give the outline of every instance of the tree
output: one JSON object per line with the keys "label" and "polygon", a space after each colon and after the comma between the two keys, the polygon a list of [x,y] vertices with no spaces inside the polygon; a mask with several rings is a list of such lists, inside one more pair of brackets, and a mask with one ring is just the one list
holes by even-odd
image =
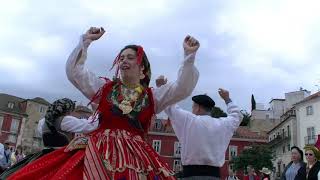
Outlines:
{"label": "tree", "polygon": [[261,168],[266,167],[270,169],[274,169],[273,168],[272,160],[274,157],[273,153],[270,147],[266,145],[257,145],[255,144],[251,146],[253,147],[243,150],[239,156],[233,158],[230,163],[233,167],[234,170],[241,170],[245,172],[246,172],[246,168],[248,165],[252,165],[256,170],[263,169]]}
{"label": "tree", "polygon": [[252,110],[251,108],[252,111],[256,109],[256,102],[253,94],[252,93],[251,100],[251,104]]}
{"label": "tree", "polygon": [[241,122],[240,126],[248,126],[250,122],[251,118],[251,115],[246,111],[245,110],[241,110],[241,112],[243,116],[242,122]]}
{"label": "tree", "polygon": [[226,117],[227,117],[227,115],[222,109],[218,107],[214,107],[211,112],[211,116],[215,118]]}

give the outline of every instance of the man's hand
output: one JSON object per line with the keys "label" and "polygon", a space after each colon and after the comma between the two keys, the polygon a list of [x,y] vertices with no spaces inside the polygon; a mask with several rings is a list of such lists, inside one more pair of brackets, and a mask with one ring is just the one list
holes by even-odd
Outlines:
{"label": "man's hand", "polygon": [[85,40],[93,41],[97,40],[102,37],[102,36],[105,32],[104,28],[91,27],[86,33],[84,37],[85,37]]}
{"label": "man's hand", "polygon": [[185,50],[185,55],[190,55],[188,54],[195,53],[197,51],[200,46],[200,45],[199,41],[191,36],[188,35],[184,40],[183,44],[184,52]]}
{"label": "man's hand", "polygon": [[162,75],[160,76],[156,79],[156,85],[157,87],[161,87],[161,86],[166,84],[167,82],[167,78],[166,78]]}
{"label": "man's hand", "polygon": [[225,90],[221,88],[219,88],[218,92],[220,96],[223,100],[227,102],[230,101],[229,91]]}

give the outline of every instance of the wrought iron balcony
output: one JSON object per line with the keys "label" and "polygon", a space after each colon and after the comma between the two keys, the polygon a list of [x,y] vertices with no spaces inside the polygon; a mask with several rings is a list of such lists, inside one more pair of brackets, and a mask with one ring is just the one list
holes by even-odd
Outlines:
{"label": "wrought iron balcony", "polygon": [[286,140],[290,140],[291,136],[290,131],[289,133],[286,131],[278,135],[273,139],[269,142],[270,147],[271,146],[275,146],[282,143],[288,141]]}
{"label": "wrought iron balcony", "polygon": [[318,136],[316,135],[312,135],[314,136],[307,136],[304,138],[305,142],[305,145],[314,145],[316,142],[318,138]]}

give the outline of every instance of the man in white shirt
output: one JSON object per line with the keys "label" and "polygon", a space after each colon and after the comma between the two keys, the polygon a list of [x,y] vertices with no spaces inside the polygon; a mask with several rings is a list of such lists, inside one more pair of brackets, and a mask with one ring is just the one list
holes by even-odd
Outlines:
{"label": "man in white shirt", "polygon": [[[220,88],[218,92],[227,105],[227,117],[215,118],[210,116],[212,108],[215,106],[215,102],[207,95],[199,95],[192,98],[193,101],[192,112],[185,111],[176,105],[173,105],[165,109],[165,113],[168,115],[176,135],[181,145],[181,149],[182,153],[181,156],[183,168],[183,179],[188,180],[192,179],[211,180],[220,179],[220,174],[219,170],[223,165],[225,161],[225,153],[235,130],[239,127],[241,121],[242,115],[238,107],[231,100],[229,96],[229,92]],[[158,81],[159,79],[157,81],[157,86],[165,84],[167,80]]]}

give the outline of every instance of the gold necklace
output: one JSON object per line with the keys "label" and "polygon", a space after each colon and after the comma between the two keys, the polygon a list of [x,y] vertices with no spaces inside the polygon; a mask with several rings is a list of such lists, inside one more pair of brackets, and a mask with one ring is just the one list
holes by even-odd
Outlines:
{"label": "gold necklace", "polygon": [[124,98],[119,105],[119,108],[122,110],[123,114],[129,114],[133,109],[132,103],[135,104],[135,103],[138,99],[143,90],[141,85],[133,89],[125,88],[127,87],[121,88],[121,92]]}

